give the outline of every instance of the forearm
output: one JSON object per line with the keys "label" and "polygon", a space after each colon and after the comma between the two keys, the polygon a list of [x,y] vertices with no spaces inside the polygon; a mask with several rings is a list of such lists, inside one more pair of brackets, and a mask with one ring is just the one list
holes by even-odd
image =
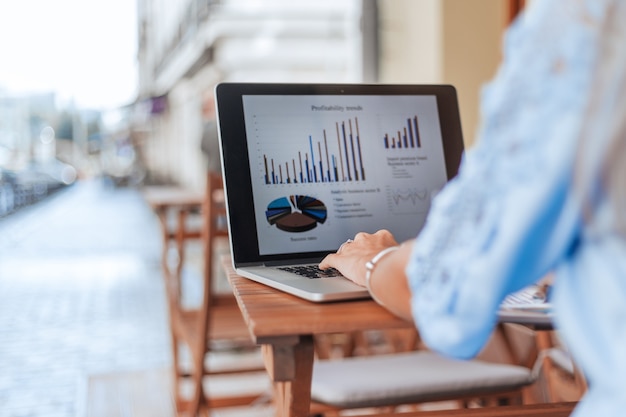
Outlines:
{"label": "forearm", "polygon": [[413,242],[407,242],[401,246],[398,250],[391,252],[379,260],[374,268],[371,272],[368,288],[374,299],[394,314],[406,320],[412,321],[411,304],[411,294],[405,272],[405,267],[408,262],[412,249]]}

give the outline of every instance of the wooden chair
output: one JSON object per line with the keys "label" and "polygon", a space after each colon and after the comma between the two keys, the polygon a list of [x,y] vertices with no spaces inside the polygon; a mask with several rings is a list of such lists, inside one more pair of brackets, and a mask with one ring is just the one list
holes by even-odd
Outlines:
{"label": "wooden chair", "polygon": [[537,346],[545,353],[542,357],[543,375],[544,375],[549,401],[555,402],[566,401],[578,401],[583,396],[587,389],[587,384],[586,379],[580,370],[573,361],[566,347],[561,344],[556,331],[544,331],[536,333]]}
{"label": "wooden chair", "polygon": [[[169,253],[173,246],[177,248],[181,246],[186,239],[201,239],[201,232],[200,228],[186,226],[182,231],[176,226],[177,222],[180,223],[182,215],[184,222],[189,214],[200,210],[204,197],[202,193],[176,186],[149,186],[142,189],[143,198],[155,213],[159,221],[159,225],[161,230],[162,246],[162,252],[161,261],[163,272],[167,274],[170,270]],[[177,262],[176,269],[176,273],[180,274],[180,268],[182,268],[182,262]],[[178,214],[177,219],[171,217]]]}
{"label": "wooden chair", "polygon": [[[176,264],[167,268],[165,272],[170,321],[174,372],[173,390],[177,413],[194,416],[201,414],[208,415],[209,409],[250,404],[265,393],[257,392],[218,397],[205,390],[205,380],[208,376],[259,372],[264,370],[259,352],[258,361],[249,362],[242,366],[241,361],[235,367],[230,366],[217,368],[210,363],[208,357],[221,350],[229,353],[247,351],[255,349],[235,299],[232,293],[220,293],[216,291],[213,262],[215,245],[218,240],[228,236],[225,221],[225,212],[222,180],[220,174],[210,173],[207,179],[206,194],[201,208],[202,224],[201,236],[203,264],[202,273],[202,294],[200,305],[191,307],[185,305],[182,285],[184,281],[182,264],[186,261],[186,248],[190,241],[184,237],[193,235],[187,228],[187,218],[192,211],[183,208],[178,211],[178,220],[176,234],[176,250],[178,255]],[[191,363],[185,364],[181,349],[187,349]]]}

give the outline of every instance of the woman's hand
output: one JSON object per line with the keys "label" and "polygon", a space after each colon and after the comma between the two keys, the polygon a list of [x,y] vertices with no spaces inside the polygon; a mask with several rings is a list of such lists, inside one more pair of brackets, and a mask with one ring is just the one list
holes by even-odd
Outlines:
{"label": "woman's hand", "polygon": [[365,286],[365,281],[366,269],[365,264],[381,251],[386,248],[399,245],[398,243],[390,232],[386,230],[381,230],[373,234],[361,232],[356,235],[353,240],[349,240],[342,244],[335,254],[330,254],[323,259],[319,266],[322,269],[333,267],[340,271],[344,276],[360,285]]}

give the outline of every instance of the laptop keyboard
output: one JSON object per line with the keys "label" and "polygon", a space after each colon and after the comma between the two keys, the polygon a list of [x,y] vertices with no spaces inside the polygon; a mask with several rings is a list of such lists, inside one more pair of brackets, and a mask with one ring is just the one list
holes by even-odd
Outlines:
{"label": "laptop keyboard", "polygon": [[316,265],[301,265],[303,266],[298,266],[278,267],[278,269],[296,274],[302,276],[313,279],[317,278],[321,278],[342,277],[341,273],[337,270],[333,268],[330,268],[326,270],[322,270]]}
{"label": "laptop keyboard", "polygon": [[550,302],[548,301],[549,297],[542,289],[535,285],[525,288],[515,293],[508,295],[504,300],[501,305],[502,308],[524,309],[533,310],[542,310],[551,308]]}

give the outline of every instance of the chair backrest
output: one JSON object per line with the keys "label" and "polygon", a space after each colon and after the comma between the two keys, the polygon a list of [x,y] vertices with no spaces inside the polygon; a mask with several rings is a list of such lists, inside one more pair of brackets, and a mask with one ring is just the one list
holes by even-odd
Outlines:
{"label": "chair backrest", "polygon": [[204,270],[203,268],[204,280],[203,307],[206,312],[204,319],[204,327],[208,333],[210,320],[209,321],[210,310],[214,305],[219,304],[221,298],[235,299],[232,294],[223,295],[215,293],[215,243],[218,238],[223,238],[228,237],[228,229],[226,223],[226,208],[224,198],[224,184],[220,173],[210,171],[207,176],[206,188],[206,192],[204,200],[202,204],[202,240],[204,263]]}
{"label": "chair backrest", "polygon": [[209,297],[204,301],[210,304],[214,295],[215,282],[214,281],[214,256],[215,242],[217,238],[223,238],[228,236],[228,232],[226,222],[226,213],[223,186],[223,181],[220,173],[213,172],[209,172],[207,177],[206,192],[202,207],[203,227],[202,234],[204,265],[203,273],[205,278],[205,297]]}

